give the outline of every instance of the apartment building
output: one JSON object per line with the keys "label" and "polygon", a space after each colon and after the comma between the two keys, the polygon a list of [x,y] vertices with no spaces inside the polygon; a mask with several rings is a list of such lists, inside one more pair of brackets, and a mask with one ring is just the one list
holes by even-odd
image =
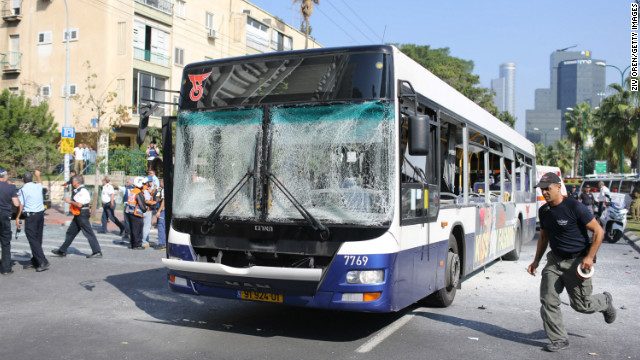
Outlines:
{"label": "apartment building", "polygon": [[[115,143],[133,146],[138,122],[137,107],[148,99],[177,103],[179,95],[156,89],[179,90],[183,67],[193,62],[267,52],[303,49],[305,42],[304,34],[246,0],[3,0],[1,4],[2,22],[0,26],[0,66],[2,70],[1,87],[17,93],[23,92],[35,105],[46,100],[60,128],[65,124],[65,76],[67,37],[69,35],[69,94],[75,97],[70,100],[69,123],[80,134],[95,131],[95,126],[106,126],[116,105],[133,106],[131,121],[115,130]],[[117,98],[106,106],[106,114],[101,117],[100,124],[96,124],[97,111],[80,99],[86,99],[88,95],[86,79],[96,73],[94,94],[99,97],[108,92],[117,92]],[[150,125],[160,127],[160,116],[173,114],[175,107],[171,105],[160,105],[151,118]],[[318,43],[310,39],[309,48],[321,47]]]}

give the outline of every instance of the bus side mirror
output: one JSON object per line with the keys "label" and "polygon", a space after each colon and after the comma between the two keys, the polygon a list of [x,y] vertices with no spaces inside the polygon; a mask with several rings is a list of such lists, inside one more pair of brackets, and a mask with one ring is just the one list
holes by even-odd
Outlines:
{"label": "bus side mirror", "polygon": [[430,136],[430,119],[427,115],[409,116],[409,126],[408,130],[409,134],[409,155],[422,156],[428,155],[430,146],[429,142]]}
{"label": "bus side mirror", "polygon": [[139,114],[139,124],[136,141],[138,145],[142,145],[144,143],[146,136],[149,119],[150,116],[157,107],[157,103],[152,105],[148,104],[140,107]]}

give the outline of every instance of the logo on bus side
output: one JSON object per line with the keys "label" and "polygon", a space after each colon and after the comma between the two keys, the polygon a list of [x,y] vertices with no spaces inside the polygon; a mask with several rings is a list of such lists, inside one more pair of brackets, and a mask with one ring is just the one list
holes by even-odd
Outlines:
{"label": "logo on bus side", "polygon": [[189,96],[192,101],[197,101],[201,98],[203,94],[203,90],[202,83],[210,76],[211,72],[207,73],[198,75],[188,75],[189,79],[193,86],[190,92]]}

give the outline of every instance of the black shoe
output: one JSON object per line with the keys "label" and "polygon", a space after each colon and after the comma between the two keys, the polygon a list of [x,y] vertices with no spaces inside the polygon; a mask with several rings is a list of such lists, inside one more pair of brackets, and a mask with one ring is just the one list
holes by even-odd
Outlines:
{"label": "black shoe", "polygon": [[153,249],[158,250],[166,250],[166,246],[162,245],[157,245],[153,247],[155,248]]}
{"label": "black shoe", "polygon": [[14,273],[14,271],[12,270],[10,270],[6,272],[1,272],[0,274],[5,275],[10,275]]}
{"label": "black shoe", "polygon": [[119,236],[123,237],[125,234],[125,230],[123,229],[121,230],[120,231]]}
{"label": "black shoe", "polygon": [[560,341],[552,342],[551,344],[547,344],[543,349],[549,352],[557,352],[561,350],[564,350],[569,348],[569,344],[568,340],[563,340],[565,341]]}
{"label": "black shoe", "polygon": [[47,262],[42,265],[36,268],[36,272],[41,272],[45,271],[49,269],[50,264],[51,263]]}
{"label": "black shoe", "polygon": [[55,249],[51,251],[54,255],[61,257],[65,257],[66,256],[66,252],[64,252],[58,249]]}
{"label": "black shoe", "polygon": [[91,255],[87,255],[86,258],[102,258],[103,255],[102,255],[101,251],[97,251],[99,252],[92,253]]}
{"label": "black shoe", "polygon": [[612,295],[608,292],[606,292],[602,293],[606,296],[607,308],[603,311],[602,312],[604,316],[605,322],[609,324],[613,323],[616,319],[616,310],[612,303]]}

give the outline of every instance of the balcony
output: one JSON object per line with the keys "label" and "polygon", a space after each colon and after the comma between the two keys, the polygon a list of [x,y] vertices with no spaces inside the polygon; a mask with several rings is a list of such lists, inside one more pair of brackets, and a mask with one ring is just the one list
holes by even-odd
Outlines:
{"label": "balcony", "polygon": [[11,52],[2,53],[0,59],[0,65],[3,73],[21,73],[21,59],[22,53],[9,51]]}
{"label": "balcony", "polygon": [[22,2],[21,0],[4,0],[2,3],[2,8],[1,13],[3,20],[8,21],[20,21],[22,18],[21,6]]}
{"label": "balcony", "polygon": [[172,15],[172,11],[173,5],[172,1],[162,0],[134,0],[137,2],[145,5],[160,11],[169,15]]}
{"label": "balcony", "polygon": [[165,55],[134,47],[134,57],[135,59],[147,61],[152,63],[166,67],[169,67],[170,63],[170,57]]}

